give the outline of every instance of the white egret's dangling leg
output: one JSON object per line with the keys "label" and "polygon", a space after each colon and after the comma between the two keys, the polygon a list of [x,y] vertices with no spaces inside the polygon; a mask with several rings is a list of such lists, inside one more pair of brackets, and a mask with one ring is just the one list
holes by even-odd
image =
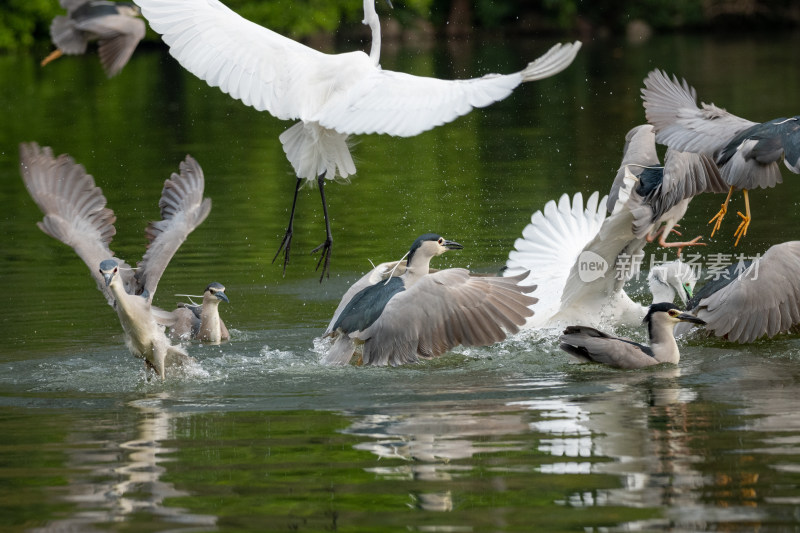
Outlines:
{"label": "white egret's dangling leg", "polygon": [[290,215],[290,219],[283,239],[272,261],[273,264],[282,250],[284,251],[283,272],[284,276],[290,257],[290,251],[293,232],[293,223],[298,195],[300,189],[302,184],[302,178],[297,178],[295,191]]}
{"label": "white egret's dangling leg", "polygon": [[326,240],[321,244],[312,250],[311,254],[321,251],[321,255],[316,267],[317,271],[322,264],[322,271],[320,279],[320,284],[326,276],[329,277],[329,266],[332,243],[332,235],[326,200],[324,191],[325,177],[323,174],[318,177],[318,182],[321,198],[326,228]]}

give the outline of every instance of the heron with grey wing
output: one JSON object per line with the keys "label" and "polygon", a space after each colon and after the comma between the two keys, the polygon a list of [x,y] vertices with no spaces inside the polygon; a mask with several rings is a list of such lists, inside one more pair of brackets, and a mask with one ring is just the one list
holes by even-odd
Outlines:
{"label": "heron with grey wing", "polygon": [[[202,296],[197,296],[182,294],[176,295],[190,298],[190,303],[180,302],[178,308],[171,312],[164,312],[159,318],[160,322],[169,326],[169,333],[171,337],[183,340],[197,340],[214,344],[229,339],[230,335],[226,326],[219,313],[219,304],[224,301],[229,304],[229,299],[226,294],[224,285],[217,282],[212,282],[205,289]],[[201,303],[195,303],[191,298],[201,298]]]}
{"label": "heron with grey wing", "polygon": [[649,346],[641,344],[627,338],[614,336],[590,327],[580,326],[568,326],[560,338],[559,348],[566,352],[581,362],[595,362],[622,369],[637,369],[664,363],[678,364],[680,355],[673,331],[676,324],[686,322],[697,325],[705,325],[704,321],[697,317],[683,312],[673,304],[664,302],[651,305],[643,322],[648,327]]}
{"label": "heron with grey wing", "polygon": [[738,117],[715,105],[702,103],[698,108],[696,92],[684,79],[681,83],[674,75],[671,79],[664,71],[654,70],[645,78],[642,93],[647,120],[655,127],[656,141],[677,150],[701,153],[713,157],[728,188],[728,194],[719,211],[709,222],[714,224],[711,236],[721,227],[733,190],[743,190],[746,213],[738,212],[741,221],[734,234],[736,246],[747,232],[751,219],[748,191],[756,187],[770,188],[782,182],[780,165],[781,160],[792,173],[800,173],[800,115],[758,123]]}
{"label": "heron with grey wing", "polygon": [[85,54],[89,41],[98,40],[98,52],[102,66],[109,79],[119,73],[129,60],[138,44],[144,36],[146,29],[144,21],[139,16],[141,11],[131,2],[114,2],[103,0],[60,0],[61,6],[67,10],[67,16],[61,15],[55,17],[50,28],[51,38],[57,48],[40,63],[42,67],[63,55],[80,55]]}
{"label": "heron with grey wing", "polygon": [[325,337],[333,337],[332,345],[322,360],[325,365],[346,365],[361,346],[361,362],[365,365],[396,366],[436,357],[458,345],[485,346],[504,340],[508,334],[515,334],[533,312],[529,308],[537,299],[527,295],[535,290],[535,286],[521,286],[517,283],[528,273],[515,277],[473,276],[467,269],[453,268],[435,271],[429,268],[431,259],[450,250],[462,249],[461,245],[433,233],[422,235],[414,241],[404,261],[380,264],[350,287],[343,297],[325,333]]}
{"label": "heron with grey wing", "polygon": [[164,325],[158,321],[152,302],[159,281],[174,254],[187,237],[210,214],[211,200],[203,197],[204,176],[198,163],[189,155],[180,165],[180,174],[173,173],[164,183],[160,202],[161,220],[153,222],[146,228],[148,249],[135,269],[115,256],[108,246],[116,233],[114,212],[106,206],[106,198],[84,167],[65,154],[55,157],[50,147],[40,148],[36,143],[22,143],[20,147],[20,165],[23,181],[31,196],[44,214],[44,219],[37,224],[46,234],[70,246],[89,268],[99,288],[116,312],[125,335],[126,344],[133,355],[144,359],[146,367],[153,369],[163,381],[167,364],[173,362],[181,364],[191,359],[180,345],[172,345],[164,331]]}

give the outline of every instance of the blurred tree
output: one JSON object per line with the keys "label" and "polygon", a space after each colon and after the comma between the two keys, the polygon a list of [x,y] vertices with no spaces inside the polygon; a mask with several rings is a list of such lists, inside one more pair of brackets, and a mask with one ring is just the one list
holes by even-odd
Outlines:
{"label": "blurred tree", "polygon": [[63,11],[57,2],[53,0],[5,0],[0,6],[0,50],[16,50],[28,48],[38,40],[49,40],[49,26],[52,18]]}

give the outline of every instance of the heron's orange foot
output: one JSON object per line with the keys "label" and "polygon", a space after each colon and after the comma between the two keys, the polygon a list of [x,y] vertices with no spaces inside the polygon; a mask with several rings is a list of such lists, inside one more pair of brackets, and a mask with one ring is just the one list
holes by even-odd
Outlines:
{"label": "heron's orange foot", "polygon": [[723,204],[719,212],[708,222],[709,224],[714,223],[714,226],[712,230],[711,237],[713,237],[715,232],[719,230],[722,221],[727,212],[727,205]]}
{"label": "heron's orange foot", "polygon": [[737,246],[741,237],[745,236],[751,220],[751,217],[744,214],[738,211],[737,214],[742,220],[733,236],[737,237],[735,242],[735,246]]}
{"label": "heron's orange foot", "polygon": [[671,229],[670,233],[673,233],[679,236],[682,236],[682,233],[679,231],[673,228],[674,229]]}

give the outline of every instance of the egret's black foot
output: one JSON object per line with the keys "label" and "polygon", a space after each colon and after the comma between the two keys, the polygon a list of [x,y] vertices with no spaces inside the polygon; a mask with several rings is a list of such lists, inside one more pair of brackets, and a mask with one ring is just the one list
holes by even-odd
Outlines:
{"label": "egret's black foot", "polygon": [[332,244],[332,238],[329,237],[321,244],[312,250],[311,255],[321,250],[321,255],[319,259],[315,270],[319,270],[320,266],[322,266],[322,271],[320,279],[320,284],[325,277],[330,277],[330,273],[329,267]]}
{"label": "egret's black foot", "polygon": [[293,234],[293,231],[291,227],[287,228],[287,229],[283,239],[272,261],[273,265],[283,249],[284,254],[283,267],[283,275],[285,276],[286,269],[290,259],[290,254],[291,242]]}

